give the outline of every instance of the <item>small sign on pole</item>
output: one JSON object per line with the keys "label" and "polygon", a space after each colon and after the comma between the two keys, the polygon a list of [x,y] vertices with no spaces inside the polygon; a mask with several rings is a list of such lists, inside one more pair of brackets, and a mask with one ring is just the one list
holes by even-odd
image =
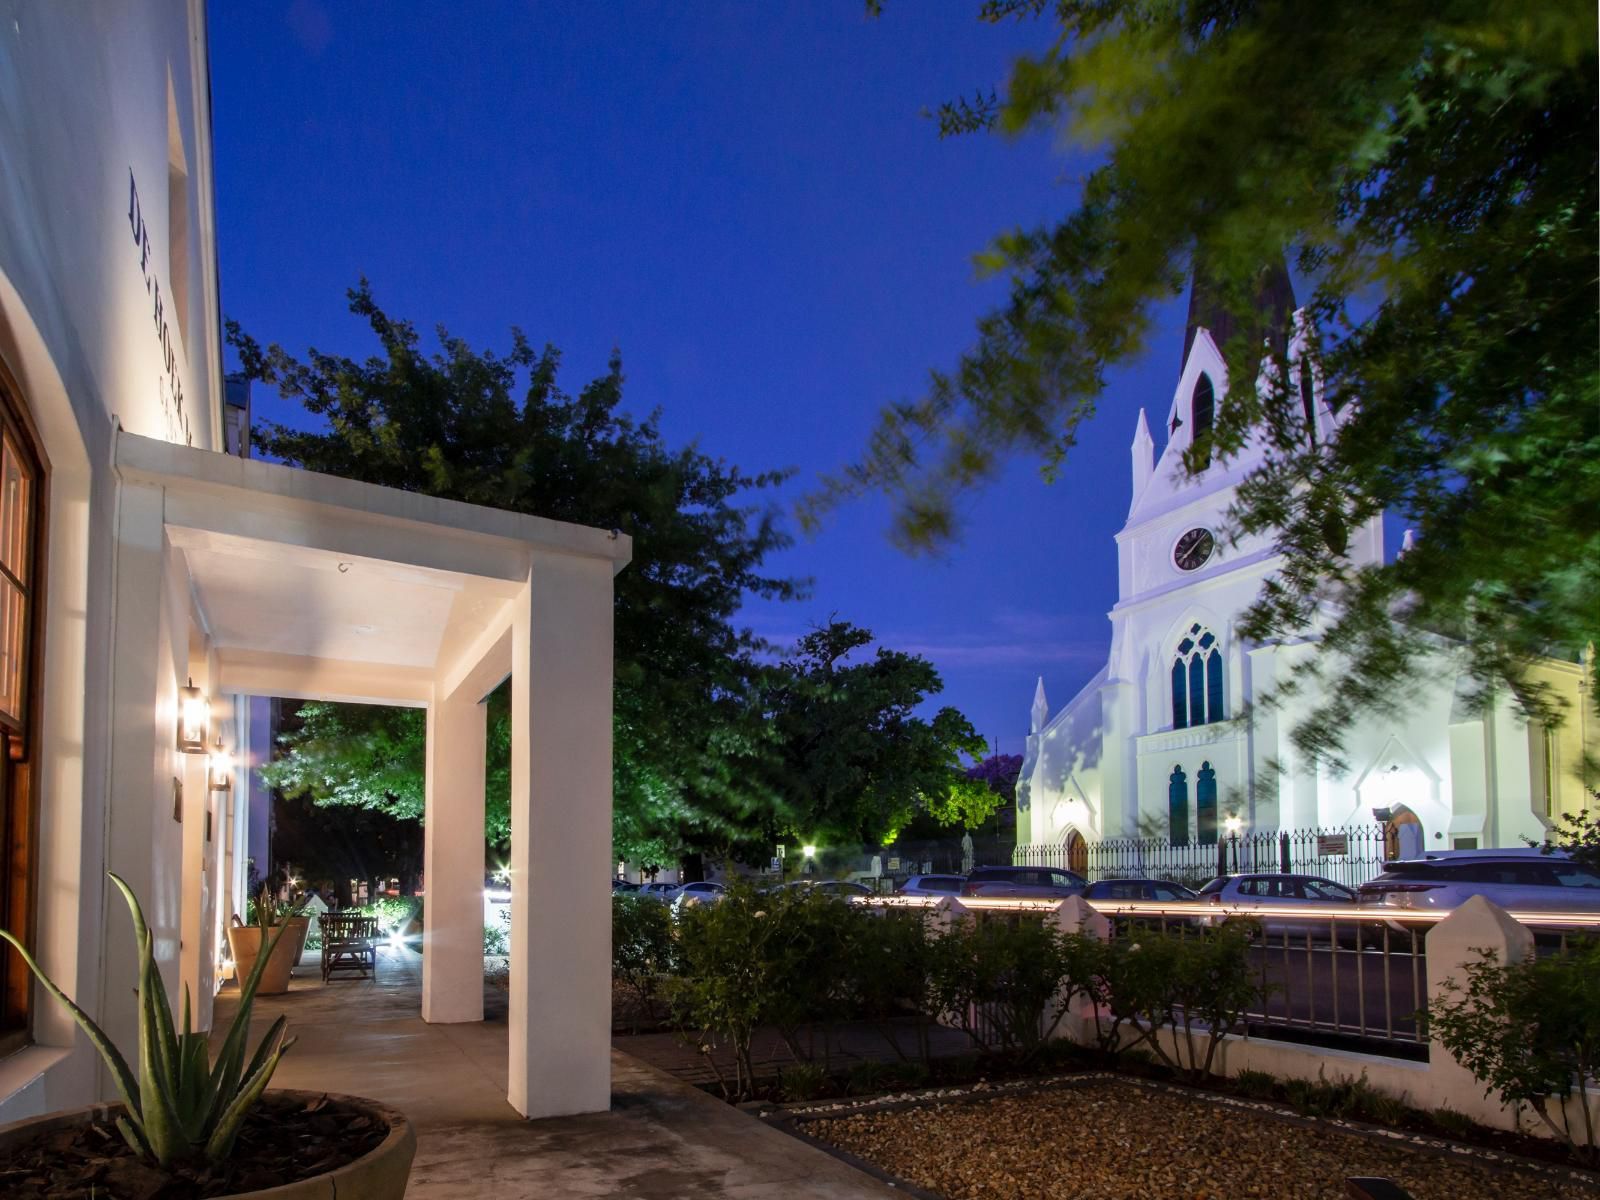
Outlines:
{"label": "small sign on pole", "polygon": [[1347,855],[1349,851],[1347,834],[1336,834],[1334,835],[1317,835],[1317,851],[1319,856]]}
{"label": "small sign on pole", "polygon": [[773,857],[770,861],[770,865],[769,870],[773,873],[777,873],[781,872],[782,866],[782,859],[779,857]]}

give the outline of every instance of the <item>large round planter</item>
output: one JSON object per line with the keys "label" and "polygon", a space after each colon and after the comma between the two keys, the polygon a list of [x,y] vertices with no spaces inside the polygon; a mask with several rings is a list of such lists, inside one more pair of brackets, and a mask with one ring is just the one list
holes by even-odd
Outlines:
{"label": "large round planter", "polygon": [[[271,955],[258,983],[257,995],[282,994],[288,990],[291,972],[297,959],[295,931],[288,928],[273,946]],[[263,930],[257,925],[236,925],[228,927],[229,942],[236,966],[235,977],[240,984],[249,977],[261,950]],[[275,936],[275,928],[266,932]]]}
{"label": "large round planter", "polygon": [[[329,1093],[328,1099],[357,1109],[388,1126],[389,1133],[377,1147],[364,1156],[334,1170],[285,1185],[240,1193],[229,1193],[225,1200],[403,1200],[416,1143],[415,1131],[400,1111],[368,1099]],[[41,1133],[70,1128],[96,1121],[112,1121],[124,1112],[122,1104],[100,1104],[0,1126],[0,1160],[6,1159],[14,1149]],[[324,1093],[292,1090],[271,1090],[266,1095],[312,1102]]]}

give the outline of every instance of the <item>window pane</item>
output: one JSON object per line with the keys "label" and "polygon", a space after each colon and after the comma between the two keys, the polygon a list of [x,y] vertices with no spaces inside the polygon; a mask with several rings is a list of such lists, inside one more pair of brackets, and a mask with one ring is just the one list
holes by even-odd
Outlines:
{"label": "window pane", "polygon": [[1207,721],[1219,721],[1225,719],[1225,707],[1223,677],[1223,662],[1219,649],[1213,649],[1207,659],[1206,667],[1207,685]]}
{"label": "window pane", "polygon": [[23,592],[9,579],[0,575],[0,711],[20,722],[22,714],[23,679],[24,658],[26,650],[25,627],[25,605]]}
{"label": "window pane", "polygon": [[1188,671],[1188,700],[1189,724],[1198,726],[1207,723],[1205,712],[1204,664],[1198,657],[1190,661]]}
{"label": "window pane", "polygon": [[1186,686],[1185,667],[1183,659],[1175,661],[1172,670],[1173,725],[1175,729],[1185,728],[1189,725],[1186,697]]}
{"label": "window pane", "polygon": [[11,435],[7,431],[0,449],[0,564],[25,583],[28,515],[31,487],[20,455]]}

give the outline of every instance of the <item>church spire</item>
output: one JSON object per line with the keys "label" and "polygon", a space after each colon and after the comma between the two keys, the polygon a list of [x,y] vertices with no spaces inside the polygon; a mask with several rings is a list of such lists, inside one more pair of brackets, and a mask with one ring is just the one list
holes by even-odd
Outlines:
{"label": "church spire", "polygon": [[1154,443],[1150,433],[1144,408],[1140,406],[1135,433],[1130,448],[1132,464],[1132,493],[1130,508],[1137,502],[1154,470]]}
{"label": "church spire", "polygon": [[1229,305],[1226,283],[1211,270],[1203,251],[1197,250],[1194,257],[1187,324],[1183,350],[1185,364],[1198,330],[1207,329],[1218,348],[1225,353],[1229,341],[1241,333],[1250,333],[1258,339],[1269,343],[1274,354],[1282,358],[1286,351],[1293,314],[1297,306],[1285,260],[1281,252],[1261,268],[1254,282],[1253,317],[1244,324]]}
{"label": "church spire", "polygon": [[1037,681],[1036,690],[1031,709],[1031,723],[1030,734],[1037,734],[1042,731],[1048,719],[1049,711],[1042,676]]}

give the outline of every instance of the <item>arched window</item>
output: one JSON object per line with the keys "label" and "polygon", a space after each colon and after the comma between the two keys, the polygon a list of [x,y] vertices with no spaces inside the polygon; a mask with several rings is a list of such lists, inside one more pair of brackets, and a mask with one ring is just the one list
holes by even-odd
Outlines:
{"label": "arched window", "polygon": [[1191,406],[1191,430],[1194,443],[1199,449],[1199,466],[1203,469],[1211,464],[1211,438],[1214,424],[1215,396],[1213,385],[1208,375],[1202,373],[1194,388]]}
{"label": "arched window", "polygon": [[[36,664],[39,660],[37,594],[42,575],[42,518],[46,469],[18,390],[0,365],[0,840],[0,927],[25,933],[31,929],[35,888],[36,800],[33,787],[38,698]],[[30,977],[19,955],[8,949],[0,953],[0,1056],[26,1042],[29,1021]]]}
{"label": "arched window", "polygon": [[1216,773],[1208,761],[1204,761],[1196,777],[1196,809],[1198,841],[1203,844],[1214,845],[1217,841],[1217,790]]}
{"label": "arched window", "polygon": [[1181,766],[1175,766],[1169,780],[1169,840],[1171,845],[1179,845],[1187,843],[1189,836],[1188,786],[1186,776]]}
{"label": "arched window", "polygon": [[1312,445],[1316,444],[1314,376],[1310,355],[1302,352],[1299,363],[1299,386],[1300,400],[1308,437]]}
{"label": "arched window", "polygon": [[1218,640],[1213,633],[1198,624],[1193,624],[1176,649],[1171,674],[1174,729],[1198,726],[1225,719],[1225,687],[1223,658]]}

